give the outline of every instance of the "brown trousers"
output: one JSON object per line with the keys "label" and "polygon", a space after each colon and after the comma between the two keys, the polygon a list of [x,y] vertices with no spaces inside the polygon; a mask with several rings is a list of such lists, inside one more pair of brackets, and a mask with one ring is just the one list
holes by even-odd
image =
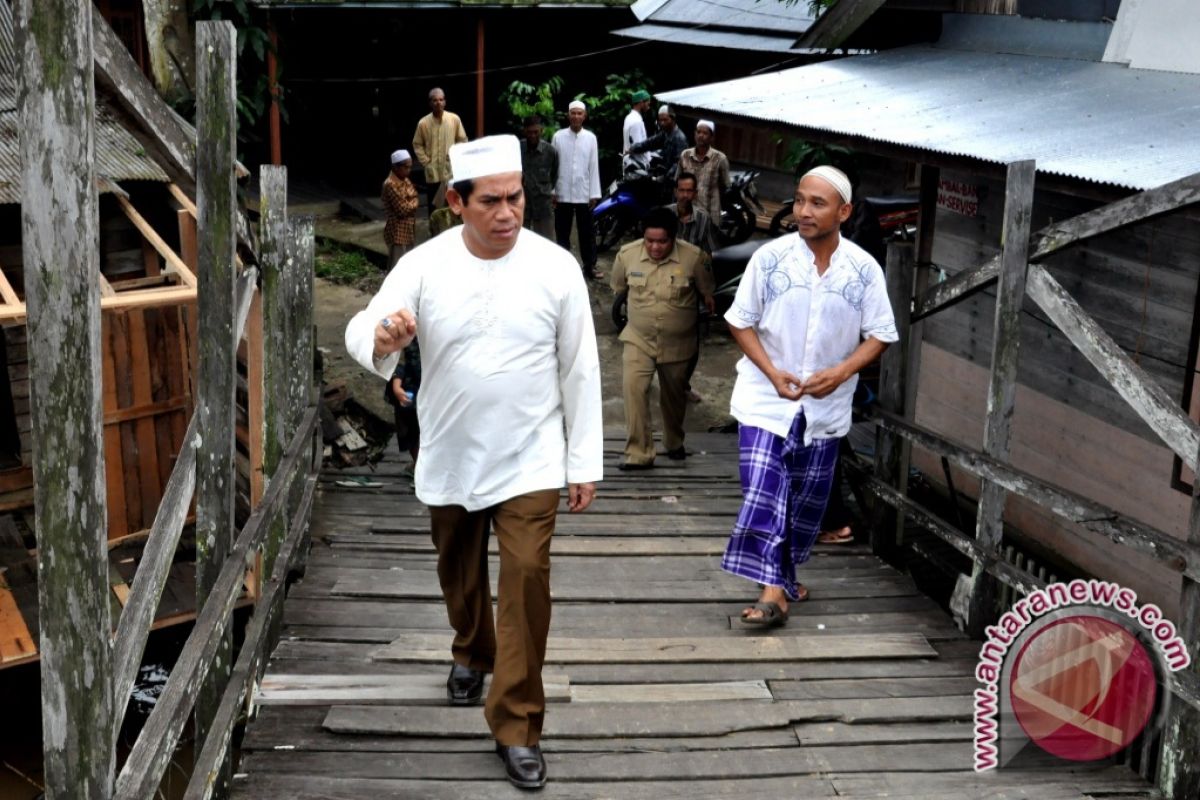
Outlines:
{"label": "brown trousers", "polygon": [[[468,513],[462,506],[431,507],[432,537],[438,553],[437,570],[451,625],[456,633],[452,647],[453,659],[460,664],[493,674],[485,705],[485,717],[497,743],[508,746],[532,746],[539,741],[545,713],[545,698],[541,675],[551,617],[549,552],[560,496],[558,489],[535,492],[508,499],[488,509]],[[499,546],[498,619],[493,623],[492,596],[488,571],[488,526],[494,531]]]}
{"label": "brown trousers", "polygon": [[623,354],[623,391],[627,431],[625,458],[627,463],[645,464],[654,463],[655,453],[649,403],[651,383],[656,372],[659,378],[660,408],[663,417],[664,445],[667,451],[683,447],[684,437],[683,423],[686,411],[687,371],[689,361],[684,361],[661,363],[633,344],[625,343]]}

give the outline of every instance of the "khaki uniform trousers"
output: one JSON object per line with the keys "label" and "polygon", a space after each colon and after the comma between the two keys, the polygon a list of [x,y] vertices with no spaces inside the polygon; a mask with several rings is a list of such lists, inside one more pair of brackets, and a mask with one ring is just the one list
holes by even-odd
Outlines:
{"label": "khaki uniform trousers", "polygon": [[686,399],[688,359],[663,363],[633,344],[625,343],[623,355],[623,392],[627,431],[625,454],[626,463],[647,464],[654,462],[655,453],[649,403],[651,383],[655,373],[659,378],[660,409],[662,416],[664,446],[668,451],[683,447],[684,437],[683,424],[686,411]]}
{"label": "khaki uniform trousers", "polygon": [[[541,675],[551,614],[549,550],[559,503],[560,490],[554,489],[513,497],[487,509],[470,513],[460,506],[430,507],[432,536],[438,555],[437,570],[450,622],[456,633],[451,649],[455,662],[493,675],[485,704],[485,717],[497,743],[508,746],[532,746],[539,741],[544,718],[545,698]],[[494,530],[500,553],[498,618],[494,625],[488,565],[488,526]]]}

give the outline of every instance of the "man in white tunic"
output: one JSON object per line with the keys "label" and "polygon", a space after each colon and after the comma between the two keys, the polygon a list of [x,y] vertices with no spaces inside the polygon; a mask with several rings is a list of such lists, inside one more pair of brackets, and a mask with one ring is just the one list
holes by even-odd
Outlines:
{"label": "man in white tunic", "polygon": [[[448,689],[451,704],[465,705],[479,702],[485,673],[493,673],[484,711],[511,782],[522,788],[538,788],[546,782],[546,767],[538,745],[546,706],[541,677],[550,618],[549,551],[562,485],[568,485],[568,509],[576,513],[589,507],[602,474],[602,424],[598,357],[586,284],[569,255],[543,237],[522,234],[523,203],[520,146],[514,136],[494,136],[451,147],[449,206],[464,222],[402,256],[366,309],[353,317],[346,330],[346,348],[357,361],[386,380],[402,350],[419,332],[423,371],[420,403],[421,455],[415,474],[416,495],[430,507],[432,534],[438,553],[438,573],[455,637]],[[498,619],[493,623],[487,548],[489,526],[494,531],[500,550]]]}
{"label": "man in white tunic", "polygon": [[632,152],[632,148],[647,138],[645,124],[643,115],[650,105],[651,97],[645,90],[639,89],[631,95],[631,109],[623,121],[623,132],[622,153],[629,154],[624,157],[644,167],[650,162],[648,153]]}
{"label": "man in white tunic", "polygon": [[582,270],[587,279],[596,280],[603,278],[603,274],[596,270],[597,254],[592,216],[592,210],[601,196],[598,162],[598,144],[596,135],[582,126],[588,115],[584,102],[576,100],[568,105],[568,127],[558,130],[551,139],[558,156],[558,173],[552,200],[555,207],[555,232],[558,245],[569,252],[572,225],[576,226]]}
{"label": "man in white tunic", "polygon": [[806,600],[809,591],[796,581],[795,566],[808,560],[829,495],[839,439],[847,434],[851,423],[851,403],[860,370],[879,356],[898,337],[880,266],[861,248],[840,236],[839,227],[852,212],[850,182],[841,171],[824,165],[808,172],[797,184],[793,209],[799,233],[781,237],[761,247],[751,258],[726,319],[744,356],[737,365],[738,374],[731,400],[731,412],[739,423],[740,473],[745,497],[722,561],[722,568],[762,586],[758,599],[742,612],[743,623],[770,627],[786,623],[789,601]]}

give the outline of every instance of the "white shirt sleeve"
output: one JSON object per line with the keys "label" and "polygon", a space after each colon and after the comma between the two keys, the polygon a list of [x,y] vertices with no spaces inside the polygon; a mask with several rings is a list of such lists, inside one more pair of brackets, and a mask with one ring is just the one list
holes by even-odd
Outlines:
{"label": "white shirt sleeve", "polygon": [[603,476],[603,431],[599,361],[588,291],[582,275],[578,270],[569,270],[569,287],[561,303],[557,334],[558,371],[567,444],[566,475],[568,483],[587,483],[599,481]]}
{"label": "white shirt sleeve", "polygon": [[767,248],[763,247],[755,252],[748,263],[738,286],[733,303],[725,315],[725,320],[734,328],[742,329],[754,327],[762,318],[763,304],[762,270],[761,264]]}
{"label": "white shirt sleeve", "polygon": [[601,190],[598,166],[598,143],[595,136],[592,135],[588,154],[589,160],[589,168],[590,186],[589,199],[599,199],[601,196]]}
{"label": "white shirt sleeve", "polygon": [[384,317],[399,310],[409,310],[419,321],[420,271],[410,255],[399,260],[366,308],[354,316],[348,324],[345,333],[345,343],[348,353],[363,367],[387,380],[391,377],[400,357],[400,352],[393,353],[378,361],[374,360],[374,342],[375,328]]}

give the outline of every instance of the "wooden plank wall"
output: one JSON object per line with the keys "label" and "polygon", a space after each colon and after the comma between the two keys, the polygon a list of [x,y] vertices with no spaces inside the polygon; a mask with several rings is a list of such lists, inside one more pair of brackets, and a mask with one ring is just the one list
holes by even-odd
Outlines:
{"label": "wooden plank wall", "polygon": [[[1188,496],[1170,487],[1174,456],[1028,299],[1024,306],[1018,395],[1013,425],[1012,462],[1018,467],[1175,535],[1187,536]],[[1046,260],[1051,272],[1155,380],[1182,403],[1184,379],[1196,372],[1187,360],[1200,268],[1200,233],[1187,215],[1179,213],[1106,235]],[[927,319],[917,407],[917,422],[970,446],[981,446],[991,345],[994,290],[987,291]],[[1089,572],[1125,583],[1166,609],[1176,609],[1179,595],[1178,575],[1150,561],[1063,522],[1025,501],[1010,498],[1006,506],[1005,523],[1030,534],[1051,552]],[[938,214],[933,260],[949,274],[985,261],[998,251],[1004,192],[1000,183],[945,170],[942,177],[980,187],[979,217],[967,217],[941,209]],[[1033,228],[1074,215],[1098,203],[1040,191],[1035,202]],[[941,463],[927,453],[914,453],[914,464],[936,482],[941,482]],[[956,487],[977,497],[977,482],[956,471]]]}

